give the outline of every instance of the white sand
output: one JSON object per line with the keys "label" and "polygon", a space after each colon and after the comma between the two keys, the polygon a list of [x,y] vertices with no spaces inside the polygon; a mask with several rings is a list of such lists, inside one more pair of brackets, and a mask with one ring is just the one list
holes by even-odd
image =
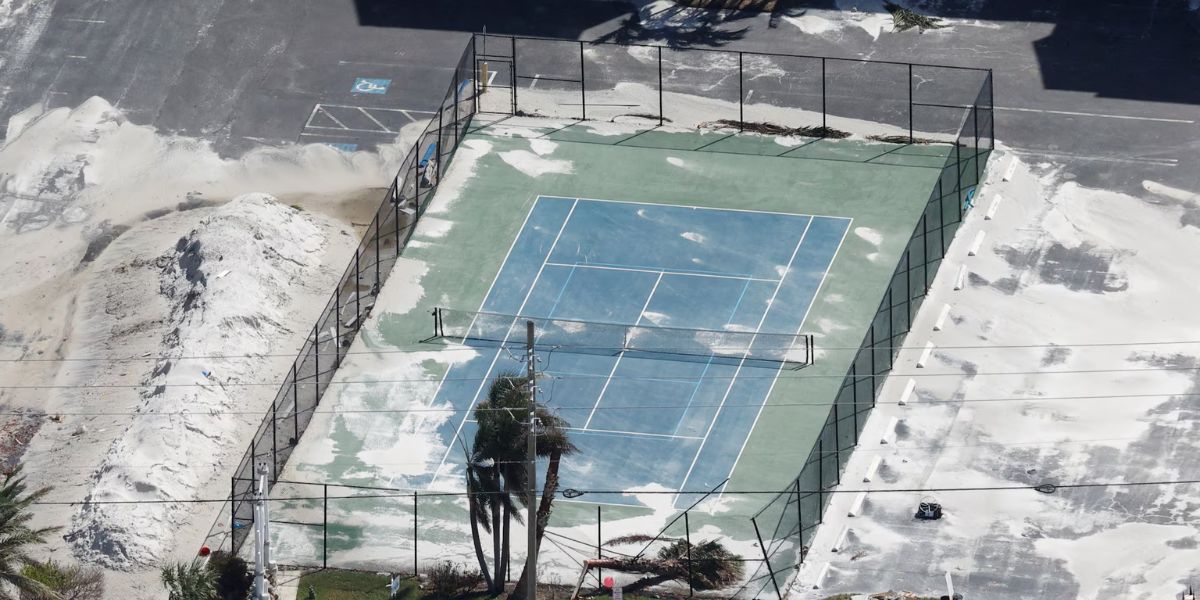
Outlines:
{"label": "white sand", "polygon": [[572,162],[568,160],[559,160],[549,159],[532,152],[521,150],[513,150],[500,153],[500,157],[503,161],[529,177],[537,177],[547,174],[570,174],[574,168]]}
{"label": "white sand", "polygon": [[[1183,219],[1195,205],[1183,198],[1189,191],[1148,184],[1146,199],[1064,183],[1053,164],[1031,168],[1002,150],[993,155],[982,197],[954,242],[867,426],[842,480],[846,488],[920,488],[1192,479],[1191,458],[1200,449],[1190,426],[1196,403],[1194,372],[1157,368],[1193,365],[1200,357],[1196,344],[1162,344],[1147,346],[1079,346],[1091,343],[1200,339],[1193,306],[1200,289],[1188,257],[1200,250],[1200,232]],[[1169,598],[1196,576],[1197,544],[1191,509],[1200,498],[1195,486],[1155,486],[1131,489],[1065,490],[1048,496],[1030,491],[936,493],[948,515],[934,527],[915,526],[911,517],[921,493],[870,494],[862,517],[845,517],[852,494],[835,495],[793,590],[794,598],[820,598],[839,592],[871,592],[901,587],[925,594],[939,590],[946,570],[955,575],[959,591],[971,598],[1030,597],[1034,586],[1063,586],[1078,598]],[[892,418],[902,419],[905,433],[891,446],[875,444]],[[829,552],[833,538],[848,524],[854,529],[850,545],[841,553]],[[939,346],[925,371],[913,367],[927,340]],[[860,484],[870,461],[883,456],[883,477]],[[918,388],[907,407],[895,403],[914,372]],[[986,243],[977,257],[966,256],[977,231],[986,231]],[[833,564],[821,590],[812,590],[813,579],[825,561]],[[960,264],[972,273],[965,290],[952,290]],[[932,332],[932,324],[946,303],[953,307],[942,331]],[[982,219],[990,202],[1004,198],[993,220]],[[1055,595],[1064,588],[1041,587],[1041,593]],[[1000,176],[1014,164],[1009,181]],[[964,403],[931,403],[958,398]]]}
{"label": "white sand", "polygon": [[[28,110],[12,117],[0,155],[0,276],[0,357],[15,358],[149,357],[133,362],[0,363],[0,381],[67,386],[62,389],[0,390],[0,405],[37,414],[63,414],[61,422],[44,421],[25,454],[31,485],[54,485],[50,500],[224,497],[228,492],[227,478],[276,387],[222,388],[224,382],[278,382],[359,239],[346,223],[376,206],[402,155],[403,142],[377,153],[344,153],[319,145],[261,149],[237,159],[222,159],[203,141],[160,134],[148,127],[134,125],[102,99],[92,98],[74,109]],[[44,507],[35,513],[36,525],[61,525],[70,540],[53,537],[46,554],[61,560],[97,561],[110,569],[108,586],[114,597],[154,597],[160,588],[152,566],[170,558],[192,556],[220,504],[156,505],[135,506]],[[204,285],[187,281],[175,245],[199,243]],[[249,353],[281,354],[279,358],[188,360],[187,356]],[[69,386],[189,384],[203,382],[207,387],[73,389]],[[230,201],[249,192],[265,192],[281,199],[281,205],[262,193]]]}

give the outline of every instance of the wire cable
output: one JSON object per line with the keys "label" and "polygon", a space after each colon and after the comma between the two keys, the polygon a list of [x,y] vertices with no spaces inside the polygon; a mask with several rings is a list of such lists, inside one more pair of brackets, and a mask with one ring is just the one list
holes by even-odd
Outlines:
{"label": "wire cable", "polygon": [[[1161,366],[1124,368],[978,372],[935,372],[855,374],[856,379],[876,378],[893,376],[914,378],[933,377],[952,377],[969,378],[989,376],[1028,376],[1151,372],[1200,372],[1200,366]],[[764,375],[706,375],[701,378],[682,376],[638,376],[595,374],[548,375],[559,379],[572,380],[608,379],[631,381],[658,381],[695,382],[699,380],[743,380],[766,379],[793,380],[847,378],[849,374],[784,375],[772,369],[773,373]],[[283,387],[281,382],[215,382],[208,383],[77,384],[0,385],[0,389],[17,390],[66,389],[74,390],[89,389],[199,388],[222,387]],[[332,380],[318,385],[378,385],[404,383],[478,382],[490,380],[494,377],[447,377],[443,378],[417,378],[362,380]],[[319,383],[295,383],[295,385],[309,387]]]}
{"label": "wire cable", "polygon": [[[298,354],[259,353],[255,354],[172,355],[162,354],[133,357],[61,357],[57,358],[35,357],[0,358],[0,363],[60,363],[83,362],[151,362],[166,360],[179,362],[203,360],[207,361],[270,358],[299,358]],[[1032,343],[956,345],[937,345],[937,349],[1029,349],[1052,348],[1084,348],[1183,345],[1200,344],[1200,340],[1150,340],[1146,341],[1081,342],[1076,343],[1044,342]],[[405,354],[423,351],[450,352],[478,352],[480,348],[468,346],[446,346],[432,349],[428,343],[377,350],[309,353],[303,356],[333,357]],[[595,351],[610,350],[617,353],[622,348],[591,346],[556,345],[551,347],[560,350],[590,350]],[[924,346],[902,346],[873,346],[878,350],[907,351],[924,351]],[[819,351],[858,351],[862,346],[816,346]],[[743,346],[708,346],[716,350],[745,348]],[[773,334],[791,336],[793,334]]]}
{"label": "wire cable", "polygon": [[[725,495],[837,494],[926,493],[986,492],[1005,491],[1040,491],[1051,485],[1054,490],[1104,488],[1117,488],[1174,485],[1191,485],[1200,484],[1200,479],[1133,481],[1003,485],[964,487],[892,488],[838,488],[807,490],[796,489],[724,491]],[[420,497],[450,497],[483,496],[507,492],[438,492],[425,493],[394,490],[402,493],[331,496],[305,496],[271,497],[269,501],[309,501],[378,499],[397,498],[412,499],[414,493]],[[116,500],[36,501],[30,504],[43,506],[187,504],[216,503],[230,502],[230,497],[220,498]],[[635,496],[644,495],[700,495],[711,494],[711,490],[580,490],[583,494]],[[306,485],[320,486],[325,484],[311,483]],[[296,486],[301,482],[287,482]]]}

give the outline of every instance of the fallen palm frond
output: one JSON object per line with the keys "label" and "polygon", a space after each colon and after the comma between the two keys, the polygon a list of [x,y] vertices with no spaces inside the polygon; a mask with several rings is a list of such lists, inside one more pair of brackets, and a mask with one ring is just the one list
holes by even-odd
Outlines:
{"label": "fallen palm frond", "polygon": [[887,1],[884,6],[893,17],[894,30],[899,31],[905,31],[912,28],[918,28],[921,33],[928,29],[937,29],[947,27],[947,26],[940,17],[927,17],[893,2]]}
{"label": "fallen palm frond", "polygon": [[728,119],[721,119],[714,122],[700,123],[699,128],[734,128],[744,131],[769,135],[828,138],[835,139],[843,139],[852,136],[849,132],[823,126],[803,126],[794,128],[763,122],[745,122]]}
{"label": "fallen palm frond", "polygon": [[[579,590],[590,569],[599,568],[646,575],[634,583],[623,587],[628,591],[633,591],[670,581],[687,582],[692,589],[699,591],[723,589],[740,582],[744,575],[744,566],[742,558],[725,548],[718,540],[702,540],[695,544],[690,544],[684,539],[659,538],[667,545],[659,549],[654,557],[632,556],[593,559],[585,560],[573,597],[578,597]],[[605,545],[653,541],[651,536],[632,535],[610,540]]]}

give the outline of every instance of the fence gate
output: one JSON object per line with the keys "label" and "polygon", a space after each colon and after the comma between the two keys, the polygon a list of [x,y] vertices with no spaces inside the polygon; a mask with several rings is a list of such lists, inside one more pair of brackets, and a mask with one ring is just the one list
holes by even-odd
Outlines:
{"label": "fence gate", "polygon": [[509,56],[477,55],[475,59],[475,79],[477,88],[479,112],[516,115],[516,79],[513,59]]}

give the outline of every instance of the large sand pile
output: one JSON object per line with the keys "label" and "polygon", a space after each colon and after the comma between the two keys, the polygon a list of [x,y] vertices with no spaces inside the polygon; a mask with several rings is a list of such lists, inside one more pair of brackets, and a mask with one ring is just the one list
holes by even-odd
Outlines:
{"label": "large sand pile", "polygon": [[13,117],[0,152],[0,373],[0,406],[19,415],[5,419],[4,429],[22,432],[21,444],[5,444],[6,460],[25,462],[32,485],[54,485],[51,502],[152,500],[158,503],[39,507],[35,524],[64,526],[63,538],[53,540],[47,552],[59,560],[94,561],[129,574],[110,573],[109,590],[131,598],[158,594],[154,565],[194,553],[220,504],[174,504],[163,500],[225,497],[228,477],[308,330],[351,256],[360,234],[353,225],[368,221],[408,144],[404,138],[376,153],[345,153],[320,145],[259,149],[235,160],[222,159],[203,141],[166,135],[131,123],[105,100],[94,97],[75,109],[29,110]]}

